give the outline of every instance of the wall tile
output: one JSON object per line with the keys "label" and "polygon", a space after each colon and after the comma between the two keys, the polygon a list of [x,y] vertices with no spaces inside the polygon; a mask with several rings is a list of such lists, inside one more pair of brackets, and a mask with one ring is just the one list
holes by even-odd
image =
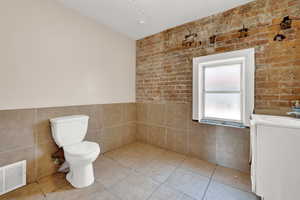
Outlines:
{"label": "wall tile", "polygon": [[0,113],[0,120],[1,118],[0,125],[0,129],[5,128],[18,128],[31,127],[34,120],[35,114],[35,109],[19,109],[17,110],[1,110]]}
{"label": "wall tile", "polygon": [[137,135],[136,133],[137,140],[143,142],[148,143],[149,141],[149,136],[148,132],[149,126],[146,125],[141,123],[137,123]]}
{"label": "wall tile", "polygon": [[169,127],[177,129],[181,129],[186,130],[188,127],[188,105],[186,104],[166,104],[166,112],[165,116],[166,126]]}
{"label": "wall tile", "polygon": [[101,153],[102,153],[113,150],[120,147],[122,144],[122,136],[124,127],[122,126],[117,126],[115,127],[105,128],[101,129],[101,131],[99,141],[100,145],[103,150]]}
{"label": "wall tile", "polygon": [[142,103],[137,103],[137,121],[142,122],[147,122],[148,120],[148,104]]}
{"label": "wall tile", "polygon": [[122,126],[122,131],[121,129],[122,135],[122,145],[126,145],[132,143],[136,141],[136,124],[134,123],[129,123],[129,124]]}
{"label": "wall tile", "polygon": [[193,128],[188,132],[189,136],[189,153],[190,155],[198,157],[200,159],[206,160],[211,162],[216,163],[216,138],[215,127],[213,126],[197,124],[197,126],[193,126]]}
{"label": "wall tile", "polygon": [[35,118],[35,109],[29,109],[27,110],[8,110],[0,111],[0,138],[1,136],[0,145],[0,152],[5,151],[13,150],[15,149],[29,147],[34,145],[35,139],[34,134],[33,125]]}
{"label": "wall tile", "polygon": [[95,116],[96,114],[97,125],[99,129],[103,128],[103,120],[104,122],[103,117],[104,117],[102,113],[103,113],[103,105],[99,104],[97,105],[95,105]]}
{"label": "wall tile", "polygon": [[192,116],[192,104],[190,103],[187,104],[188,114],[188,129],[190,129],[194,126],[198,126],[199,124],[199,122],[197,121],[193,121]]}
{"label": "wall tile", "polygon": [[98,144],[98,139],[100,135],[100,129],[88,129],[88,131],[86,135],[85,140],[93,142],[97,142]]}
{"label": "wall tile", "polygon": [[27,164],[27,183],[30,183],[36,181],[36,176],[35,149],[34,147],[29,147],[29,148],[13,150],[12,151],[0,152],[0,166],[2,166],[14,163],[19,161],[26,160]]}
{"label": "wall tile", "polygon": [[58,146],[53,142],[47,142],[49,143],[37,144],[36,149],[36,158],[37,174],[37,178],[39,178],[50,175],[58,171],[58,165],[54,164],[54,163],[51,156],[56,152],[58,151]]}
{"label": "wall tile", "polygon": [[167,128],[167,148],[173,151],[184,154],[187,154],[188,150],[188,138],[187,131],[185,130],[179,130]]}
{"label": "wall tile", "polygon": [[148,140],[150,144],[164,148],[166,148],[166,128],[162,127],[150,126],[148,128],[148,132],[149,138]]}
{"label": "wall tile", "polygon": [[121,124],[123,122],[124,118],[124,104],[105,104],[103,105],[102,106],[102,110],[101,115],[102,123],[103,127],[110,127]]}
{"label": "wall tile", "polygon": [[[188,154],[192,156],[228,167],[249,172],[248,160],[249,156],[250,142],[249,134],[245,133],[246,129],[240,129],[202,124],[198,122],[192,121],[191,105],[190,103],[184,104],[164,104],[142,103],[138,103],[139,108],[137,109],[139,113],[137,127],[137,140],[155,145],[181,153]],[[160,138],[164,135],[160,133],[165,129],[166,137],[165,146]],[[163,123],[156,125],[156,123],[160,123],[162,113],[165,113],[164,117],[165,124]],[[139,116],[143,118],[143,123],[139,118]]]}
{"label": "wall tile", "polygon": [[137,111],[136,104],[134,103],[127,103],[123,105],[125,106],[124,114],[124,121],[127,122],[132,122],[137,120],[137,113],[136,109]]}
{"label": "wall tile", "polygon": [[23,127],[25,128],[13,128],[1,129],[0,132],[0,138],[1,136],[0,145],[0,152],[5,151],[7,151],[21,148],[30,147],[34,145],[34,133],[33,129],[28,127]]}
{"label": "wall tile", "polygon": [[217,154],[217,163],[222,166],[234,169],[239,170],[243,172],[248,173],[250,172],[249,157],[248,155],[239,154],[237,153],[233,154],[226,152],[220,152],[220,150]]}
{"label": "wall tile", "polygon": [[217,146],[217,162],[226,167],[228,167],[238,169],[244,171],[249,171],[249,166],[248,161],[249,163],[250,140],[250,134],[249,129],[242,129],[226,127],[216,127]]}
{"label": "wall tile", "polygon": [[163,104],[148,104],[148,117],[147,122],[151,124],[158,125],[164,125],[165,123],[165,105]]}
{"label": "wall tile", "polygon": [[53,140],[50,125],[49,119],[63,116],[84,114],[90,116],[88,131],[85,140],[96,142],[101,145],[101,152],[108,151],[130,143],[136,141],[136,125],[134,121],[136,120],[136,103],[125,104],[88,105],[78,106],[59,107],[30,109],[18,110],[0,111],[0,135],[2,139],[0,142],[0,166],[26,159],[28,166],[27,172],[28,178],[28,182],[32,182],[39,178],[55,173],[59,167],[52,161],[52,155],[58,151],[58,147]]}

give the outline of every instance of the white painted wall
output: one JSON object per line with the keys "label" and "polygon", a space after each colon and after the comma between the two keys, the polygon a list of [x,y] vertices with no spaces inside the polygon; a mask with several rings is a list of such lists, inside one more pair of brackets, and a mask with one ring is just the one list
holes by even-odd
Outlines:
{"label": "white painted wall", "polygon": [[129,102],[135,102],[135,41],[111,30],[103,25],[99,25],[94,21],[77,13],[54,0],[0,0],[0,7],[0,110],[7,109],[74,105]]}

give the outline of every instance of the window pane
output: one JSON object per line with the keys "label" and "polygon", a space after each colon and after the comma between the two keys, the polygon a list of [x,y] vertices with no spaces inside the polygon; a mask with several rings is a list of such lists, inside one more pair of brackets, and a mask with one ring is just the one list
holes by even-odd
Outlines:
{"label": "window pane", "polygon": [[204,108],[205,106],[205,111],[204,116],[207,118],[217,118],[226,119],[237,120],[241,120],[241,111],[240,98],[240,94],[238,93],[222,93],[214,94],[209,93],[205,94],[205,103]]}
{"label": "window pane", "polygon": [[240,89],[240,76],[241,64],[236,64],[232,65],[228,65],[213,67],[205,67],[205,90],[208,91],[239,91]]}

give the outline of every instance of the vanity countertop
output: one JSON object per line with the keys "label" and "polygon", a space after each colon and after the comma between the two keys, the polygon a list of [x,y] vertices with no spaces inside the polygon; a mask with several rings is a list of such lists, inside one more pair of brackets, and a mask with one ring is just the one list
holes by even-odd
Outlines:
{"label": "vanity countertop", "polygon": [[300,119],[291,117],[280,116],[266,115],[253,114],[252,117],[251,124],[254,125],[259,125],[257,124],[265,125],[278,126],[278,127],[293,128],[300,129]]}

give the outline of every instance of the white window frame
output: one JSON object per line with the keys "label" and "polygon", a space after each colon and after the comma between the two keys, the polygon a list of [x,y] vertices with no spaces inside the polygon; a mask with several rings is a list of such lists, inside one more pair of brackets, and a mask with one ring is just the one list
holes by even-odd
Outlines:
{"label": "white window frame", "polygon": [[[250,117],[253,112],[254,108],[254,88],[255,60],[255,52],[254,48],[250,48],[252,49],[247,49],[229,52],[218,54],[211,55],[198,57],[193,59],[193,114],[192,119],[200,122],[200,123],[204,121],[208,124],[210,120],[212,123],[219,122],[222,124],[226,124],[226,122],[231,122],[243,125],[244,126],[250,126]],[[233,64],[237,63],[241,64],[241,85],[240,92],[242,100],[241,101],[241,121],[236,121],[232,120],[222,119],[205,118],[204,115],[204,68],[206,67]]]}

